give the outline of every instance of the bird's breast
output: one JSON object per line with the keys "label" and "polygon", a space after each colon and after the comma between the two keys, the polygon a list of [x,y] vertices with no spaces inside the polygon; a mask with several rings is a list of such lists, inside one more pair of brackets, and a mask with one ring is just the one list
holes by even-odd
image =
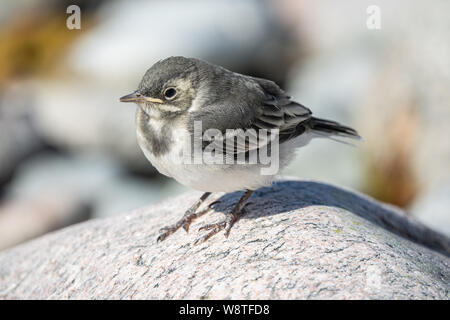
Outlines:
{"label": "bird's breast", "polygon": [[182,163],[183,150],[186,138],[188,135],[187,131],[183,129],[184,128],[173,121],[162,119],[154,119],[147,116],[137,114],[137,137],[138,143],[143,152],[146,157],[159,172],[165,175],[173,177],[174,173]]}
{"label": "bird's breast", "polygon": [[154,156],[158,157],[162,156],[170,151],[171,147],[172,136],[171,131],[168,125],[161,120],[151,120],[144,122],[140,122],[137,127],[138,138],[141,148],[145,149],[152,153]]}

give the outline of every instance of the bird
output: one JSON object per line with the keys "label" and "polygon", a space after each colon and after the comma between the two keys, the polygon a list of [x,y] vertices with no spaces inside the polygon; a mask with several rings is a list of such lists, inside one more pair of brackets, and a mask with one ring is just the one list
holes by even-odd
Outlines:
{"label": "bird", "polygon": [[[278,172],[292,161],[296,150],[307,145],[314,138],[329,138],[344,142],[339,138],[361,139],[356,130],[335,121],[313,117],[311,110],[293,99],[273,81],[238,73],[200,59],[173,56],[158,61],[147,70],[135,91],[120,98],[120,102],[132,102],[137,104],[136,119],[136,131],[138,144],[145,156],[158,171],[186,186],[203,192],[202,196],[188,209],[178,222],[161,229],[156,242],[162,241],[182,227],[187,233],[191,224],[195,219],[211,211],[218,201],[213,201],[204,209],[198,210],[212,193],[244,191],[242,196],[222,221],[205,225],[198,229],[208,231],[196,240],[196,244],[201,243],[223,230],[227,238],[234,223],[247,213],[246,203],[254,191],[261,187],[270,185],[278,176]],[[275,170],[268,170],[268,161],[262,163],[263,155],[271,155]]]}

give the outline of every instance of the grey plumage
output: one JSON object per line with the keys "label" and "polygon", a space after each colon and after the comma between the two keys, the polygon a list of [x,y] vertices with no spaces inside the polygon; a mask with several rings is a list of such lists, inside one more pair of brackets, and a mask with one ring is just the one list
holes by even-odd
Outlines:
{"label": "grey plumage", "polygon": [[[273,81],[243,75],[231,72],[221,67],[207,64],[213,71],[214,77],[208,79],[200,78],[208,83],[209,99],[205,101],[204,108],[191,114],[189,124],[193,124],[196,121],[202,121],[204,130],[211,128],[222,129],[224,133],[226,129],[247,129],[251,128],[260,129],[280,129],[280,142],[285,142],[305,132],[307,128],[320,132],[333,135],[344,135],[351,138],[360,138],[356,131],[348,127],[340,125],[336,122],[312,117],[312,112],[306,107],[294,101],[277,85]],[[205,62],[199,61],[200,65]]]}
{"label": "grey plumage", "polygon": [[161,128],[160,132],[155,132],[155,130],[149,123],[149,116],[144,112],[137,112],[136,121],[138,127],[142,129],[146,134],[146,138],[147,138],[144,142],[146,148],[156,156],[158,157],[169,152],[172,141],[172,136],[169,124]]}
{"label": "grey plumage", "polygon": [[[308,108],[293,100],[277,85],[273,81],[239,74],[198,59],[179,57],[170,57],[154,64],[145,74],[138,88],[138,92],[146,96],[161,98],[163,89],[166,84],[177,79],[188,79],[190,84],[189,93],[184,98],[177,102],[180,106],[180,110],[170,112],[162,111],[164,118],[183,115],[187,116],[186,125],[192,133],[194,121],[201,121],[203,130],[214,128],[220,130],[224,133],[228,129],[280,129],[280,143],[282,143],[297,137],[310,129],[322,134],[344,136],[352,138],[360,138],[356,131],[348,127],[340,125],[336,122],[312,117],[312,113]],[[188,114],[188,110],[200,89],[204,89],[207,93],[203,99],[201,108]],[[156,144],[164,144],[164,140],[155,140]],[[162,152],[167,148],[156,148]],[[167,131],[163,138],[168,139]],[[147,135],[152,136],[151,129]]]}
{"label": "grey plumage", "polygon": [[170,58],[159,61],[147,70],[138,87],[138,91],[142,94],[147,96],[156,97],[160,96],[163,88],[169,81],[178,78],[190,78],[194,87],[199,80],[197,77],[198,73],[198,69],[196,61],[182,57],[170,57]]}

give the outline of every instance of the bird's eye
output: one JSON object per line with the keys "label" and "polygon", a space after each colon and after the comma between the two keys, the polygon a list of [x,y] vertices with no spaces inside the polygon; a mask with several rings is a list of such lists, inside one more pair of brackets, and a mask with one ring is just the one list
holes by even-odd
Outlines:
{"label": "bird's eye", "polygon": [[176,96],[177,92],[175,88],[169,87],[171,88],[168,88],[164,90],[164,94],[165,98],[169,99],[173,99]]}

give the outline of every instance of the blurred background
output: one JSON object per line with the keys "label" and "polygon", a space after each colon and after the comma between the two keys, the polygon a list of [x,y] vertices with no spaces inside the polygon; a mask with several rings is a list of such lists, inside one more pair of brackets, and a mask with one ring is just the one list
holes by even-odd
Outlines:
{"label": "blurred background", "polygon": [[[89,219],[110,216],[163,200],[189,190],[174,181],[159,175],[145,159],[137,145],[134,120],[135,105],[119,103],[119,97],[134,90],[146,70],[158,60],[173,55],[201,58],[238,72],[273,79],[298,101],[312,109],[316,116],[337,120],[356,128],[365,140],[355,148],[325,140],[315,140],[307,148],[299,150],[295,161],[284,171],[285,175],[322,180],[358,190],[386,202],[399,206],[434,229],[450,236],[450,108],[449,71],[450,2],[445,0],[428,3],[418,0],[379,1],[351,0],[265,0],[118,1],[2,0],[0,7],[0,250],[7,248],[50,231]],[[66,9],[71,3],[81,7],[81,29],[68,30]],[[369,29],[366,24],[370,15],[365,11],[374,3],[381,9],[381,29]]]}

